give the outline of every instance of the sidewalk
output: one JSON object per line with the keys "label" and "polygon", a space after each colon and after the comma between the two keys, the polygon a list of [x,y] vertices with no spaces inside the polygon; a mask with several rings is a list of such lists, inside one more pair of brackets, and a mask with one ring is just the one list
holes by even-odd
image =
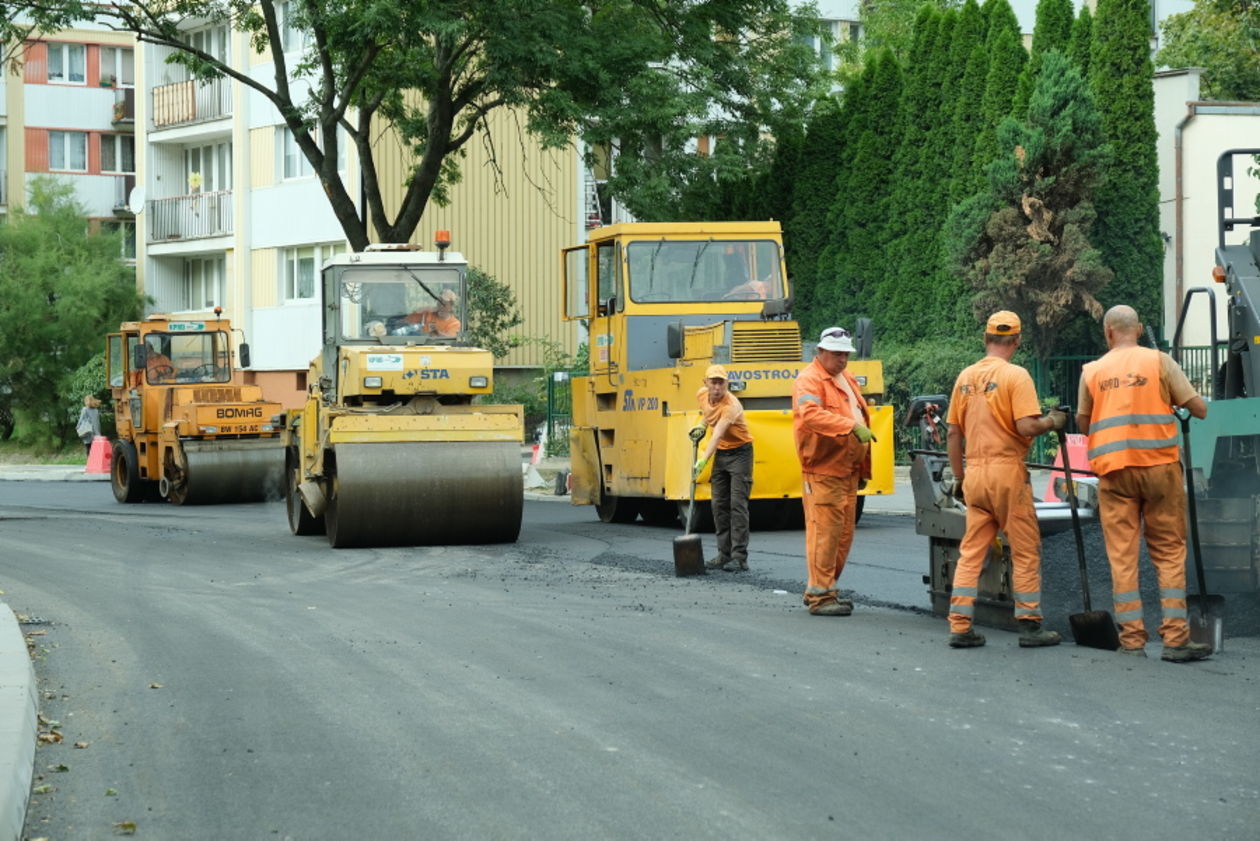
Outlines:
{"label": "sidewalk", "polygon": [[86,474],[83,465],[38,465],[0,464],[0,481],[109,481],[110,477],[108,473],[100,474]]}

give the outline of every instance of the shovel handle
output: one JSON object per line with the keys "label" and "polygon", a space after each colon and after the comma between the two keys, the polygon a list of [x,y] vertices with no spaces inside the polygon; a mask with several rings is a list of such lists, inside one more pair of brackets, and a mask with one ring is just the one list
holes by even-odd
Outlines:
{"label": "shovel handle", "polygon": [[1062,456],[1064,474],[1067,487],[1071,516],[1077,552],[1079,569],[1081,578],[1084,607],[1087,613],[1092,611],[1087,568],[1083,543],[1082,531],[1079,518],[1078,504],[1065,434],[1062,429],[1056,430]]}
{"label": "shovel handle", "polygon": [[[697,478],[693,467],[691,470],[690,491],[690,496],[687,519],[685,526],[685,534],[691,534],[694,517],[694,510]],[[699,440],[693,440],[693,448],[692,465],[698,458],[698,454]]]}
{"label": "shovel handle", "polygon": [[1185,471],[1191,542],[1191,547],[1194,555],[1196,576],[1202,609],[1206,611],[1206,601],[1207,591],[1202,559],[1197,514],[1197,503],[1193,484],[1192,461],[1190,438],[1190,413],[1182,407],[1177,407],[1174,412],[1181,424],[1185,462],[1184,467]]}

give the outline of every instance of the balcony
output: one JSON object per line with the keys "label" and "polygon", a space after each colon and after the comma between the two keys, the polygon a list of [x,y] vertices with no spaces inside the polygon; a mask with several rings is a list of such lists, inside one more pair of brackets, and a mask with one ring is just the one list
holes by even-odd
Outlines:
{"label": "balcony", "polygon": [[232,191],[228,190],[179,196],[149,201],[147,205],[149,220],[149,242],[156,243],[177,240],[200,239],[231,235],[233,231],[232,200]]}
{"label": "balcony", "polygon": [[133,174],[114,176],[114,188],[113,211],[116,216],[128,218],[135,216],[129,205],[131,192],[136,185],[136,176]]}
{"label": "balcony", "polygon": [[111,122],[115,127],[126,126],[134,126],[135,108],[135,88],[126,88],[115,91]]}
{"label": "balcony", "polygon": [[191,80],[154,87],[152,91],[152,120],[154,129],[162,129],[219,119],[231,115],[231,88],[226,78],[206,81]]}

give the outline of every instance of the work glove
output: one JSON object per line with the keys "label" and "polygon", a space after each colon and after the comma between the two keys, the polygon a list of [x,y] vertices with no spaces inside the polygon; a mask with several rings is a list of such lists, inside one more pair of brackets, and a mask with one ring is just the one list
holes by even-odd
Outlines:
{"label": "work glove", "polygon": [[701,473],[702,473],[708,462],[708,457],[699,457],[696,461],[693,467],[693,477],[698,478]]}
{"label": "work glove", "polygon": [[700,423],[689,429],[689,438],[694,442],[698,443],[706,435],[707,427],[704,423]]}
{"label": "work glove", "polygon": [[955,478],[942,481],[942,488],[946,494],[960,502],[964,502],[963,480]]}
{"label": "work glove", "polygon": [[861,443],[865,444],[877,440],[872,431],[867,427],[860,424],[856,424],[852,431],[854,435]]}
{"label": "work glove", "polygon": [[1061,430],[1065,427],[1067,420],[1067,414],[1063,411],[1059,409],[1052,409],[1045,415],[1051,421],[1051,429],[1057,431]]}

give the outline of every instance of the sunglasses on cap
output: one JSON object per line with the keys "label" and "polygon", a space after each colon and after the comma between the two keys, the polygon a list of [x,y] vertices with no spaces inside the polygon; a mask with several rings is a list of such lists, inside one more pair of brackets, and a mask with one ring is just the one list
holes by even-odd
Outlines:
{"label": "sunglasses on cap", "polygon": [[821,334],[822,338],[847,338],[851,336],[850,332],[843,328],[833,328],[826,330]]}

